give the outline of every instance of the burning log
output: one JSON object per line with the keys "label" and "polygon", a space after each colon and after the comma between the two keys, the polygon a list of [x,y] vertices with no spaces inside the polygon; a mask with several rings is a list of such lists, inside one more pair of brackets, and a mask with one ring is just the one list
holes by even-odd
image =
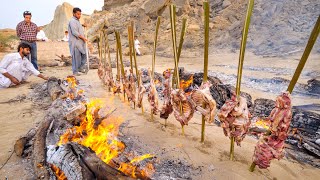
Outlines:
{"label": "burning log", "polygon": [[[17,156],[22,157],[23,157],[27,156],[30,152],[32,150],[33,140],[34,137],[36,133],[36,129],[34,128],[32,128],[26,135],[22,137],[17,140],[14,146],[14,150]],[[27,151],[28,148],[31,149],[31,150]]]}
{"label": "burning log", "polygon": [[61,84],[61,80],[58,79],[54,77],[50,77],[52,78],[49,78],[47,85],[47,89],[52,101],[56,100],[61,95],[65,92],[64,91],[61,87],[60,84]]}
{"label": "burning log", "polygon": [[128,180],[133,178],[128,177],[120,171],[113,168],[106,164],[91,151],[87,148],[80,145],[76,143],[68,143],[59,147],[53,146],[49,146],[47,153],[47,162],[56,166],[62,170],[65,174],[68,179],[95,179],[95,178],[103,180],[117,180],[119,179],[124,180]]}

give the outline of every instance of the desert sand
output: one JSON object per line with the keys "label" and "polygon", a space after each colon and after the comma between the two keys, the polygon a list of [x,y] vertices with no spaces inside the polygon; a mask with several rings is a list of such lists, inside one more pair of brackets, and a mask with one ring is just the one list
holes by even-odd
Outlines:
{"label": "desert sand", "polygon": [[[182,159],[194,167],[202,169],[192,179],[206,180],[217,179],[300,179],[316,180],[320,178],[320,172],[318,168],[289,159],[285,158],[279,161],[274,160],[268,170],[257,170],[252,173],[248,171],[255,145],[257,141],[254,137],[247,136],[240,147],[235,147],[235,161],[230,161],[228,157],[229,147],[229,139],[224,136],[221,128],[213,124],[207,124],[205,142],[200,144],[201,118],[197,113],[185,129],[186,135],[181,135],[180,125],[171,114],[168,120],[168,126],[164,128],[164,121],[158,117],[150,122],[149,106],[145,97],[144,104],[146,111],[143,115],[140,109],[133,109],[127,102],[123,102],[123,97],[115,96],[107,92],[106,88],[102,85],[97,75],[97,70],[90,70],[88,74],[77,77],[85,88],[87,96],[91,98],[100,98],[108,100],[112,99],[112,105],[117,109],[114,115],[122,116],[127,124],[121,133],[127,136],[137,137],[144,145],[149,153],[154,154],[160,159]],[[32,84],[44,82],[43,80],[32,76],[27,83],[14,88],[0,90],[0,122],[1,126],[0,137],[0,166],[4,163],[12,153],[15,141],[22,135],[26,134],[30,128],[34,127],[37,122],[41,121],[45,113],[45,109],[41,109],[32,103],[28,98],[22,101],[8,103],[8,101],[24,94],[28,96]],[[285,68],[294,69],[298,63],[299,55],[283,58],[264,58],[255,56],[248,51],[244,66]],[[214,72],[235,75],[237,70],[226,66],[237,66],[238,54],[227,52],[212,52],[209,58],[209,70]],[[30,179],[30,167],[25,161],[13,154],[6,165],[0,171],[0,179]],[[68,48],[66,43],[52,43],[40,44],[38,50],[40,64],[54,58],[54,54],[68,54]],[[203,68],[202,57],[192,52],[183,52],[180,65],[190,71],[198,71]],[[45,67],[41,69],[45,75],[63,78],[71,74],[71,67],[55,67],[49,68]],[[243,85],[242,90],[251,94],[254,98],[264,98],[275,99],[277,94],[260,91]],[[157,57],[156,62],[156,71],[161,73],[164,69],[173,67],[173,58]],[[307,62],[305,70],[320,72],[319,55],[312,54]],[[314,103],[320,104],[320,99],[298,96],[294,96],[293,101],[294,105],[300,105]],[[247,76],[266,78],[277,76],[271,72],[244,70],[243,74]],[[151,55],[138,57],[138,66],[147,68],[151,66]],[[310,77],[299,78],[299,83],[305,83]],[[283,75],[279,77],[289,79],[291,75]],[[0,54],[1,59],[4,54]],[[47,50],[53,47],[53,50]]]}

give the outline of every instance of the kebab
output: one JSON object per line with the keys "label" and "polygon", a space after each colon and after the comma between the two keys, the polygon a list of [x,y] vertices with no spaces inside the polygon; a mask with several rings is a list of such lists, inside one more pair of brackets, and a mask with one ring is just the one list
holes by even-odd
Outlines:
{"label": "kebab", "polygon": [[236,141],[237,145],[240,146],[242,141],[247,133],[251,123],[250,118],[251,116],[248,110],[246,99],[240,96],[241,81],[243,65],[246,45],[247,38],[249,27],[252,12],[254,4],[254,0],[249,0],[246,14],[246,18],[244,23],[240,52],[238,65],[238,69],[236,89],[236,95],[233,95],[231,99],[226,101],[220,110],[218,116],[222,124],[222,126],[225,135],[229,137],[231,141],[230,146],[230,160],[234,160],[234,142]]}
{"label": "kebab", "polygon": [[128,77],[127,92],[126,92],[128,97],[128,101],[133,102],[135,106],[136,100],[136,92],[135,79],[133,74],[133,70],[131,69],[128,71],[130,72]]}
{"label": "kebab", "polygon": [[204,116],[205,121],[212,123],[214,119],[215,115],[216,107],[216,102],[213,98],[210,92],[210,86],[211,86],[210,82],[206,81],[208,82],[202,84],[199,89],[193,90],[190,95],[191,102],[193,103],[193,107]]}
{"label": "kebab", "polygon": [[150,87],[148,96],[148,100],[150,104],[151,112],[152,117],[153,115],[157,115],[158,111],[158,104],[159,102],[158,97],[158,93],[156,89],[156,87],[153,76],[152,75],[150,69],[148,71],[150,78]]}
{"label": "kebab", "polygon": [[[138,93],[137,104],[138,108],[142,108],[142,103],[144,94],[146,91],[145,87],[144,87],[143,83],[139,83],[138,89]],[[142,77],[141,73],[142,75],[141,71],[138,71],[138,82],[142,82]]]}
{"label": "kebab", "polygon": [[260,169],[265,169],[269,167],[272,159],[280,159],[283,157],[283,153],[285,142],[287,138],[290,125],[292,117],[292,109],[291,94],[308,58],[320,32],[320,14],[313,30],[310,35],[308,43],[303,54],[291,81],[286,92],[283,93],[276,98],[276,102],[275,107],[271,112],[268,118],[272,123],[268,132],[261,136],[255,148],[253,158],[253,162],[251,165],[249,170],[252,172],[254,171],[256,164]]}
{"label": "kebab", "polygon": [[163,72],[163,76],[165,80],[163,84],[164,86],[163,94],[164,96],[163,104],[160,111],[160,118],[166,119],[165,120],[165,124],[166,126],[166,122],[169,116],[173,111],[173,107],[172,106],[170,92],[171,94],[171,86],[170,82],[171,76],[171,71],[172,70],[168,69],[167,70]]}

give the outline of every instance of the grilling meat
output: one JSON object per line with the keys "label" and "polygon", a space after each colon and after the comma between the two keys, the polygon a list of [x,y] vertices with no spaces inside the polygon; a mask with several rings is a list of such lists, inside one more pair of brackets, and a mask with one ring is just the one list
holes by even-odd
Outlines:
{"label": "grilling meat", "polygon": [[113,93],[116,94],[120,94],[121,92],[121,84],[119,80],[116,80],[112,89]]}
{"label": "grilling meat", "polygon": [[112,72],[110,67],[108,66],[106,69],[106,71],[105,75],[103,79],[103,83],[109,87],[113,87],[114,86],[114,82]]}
{"label": "grilling meat", "polygon": [[167,119],[168,119],[169,115],[173,112],[173,109],[171,101],[171,94],[170,96],[171,90],[171,85],[170,81],[171,75],[170,69],[167,70],[163,72],[163,75],[165,79],[163,86],[164,84],[163,96],[164,94],[164,101],[160,111],[160,118]]}
{"label": "grilling meat", "polygon": [[[171,102],[173,106],[173,112],[176,119],[177,120],[178,120],[183,128],[184,125],[188,125],[188,123],[193,116],[194,112],[194,108],[191,103],[186,96],[183,90],[179,89],[173,89],[171,93]],[[180,108],[181,107],[183,108]]]}
{"label": "grilling meat", "polygon": [[128,79],[128,85],[126,93],[127,93],[128,101],[132,101],[134,104],[136,100],[136,94],[135,79],[133,73],[133,72],[130,68],[130,73]]}
{"label": "grilling meat", "polygon": [[105,70],[102,63],[99,63],[98,70],[97,72],[100,79],[102,80],[105,75]]}
{"label": "grilling meat", "polygon": [[261,136],[255,148],[253,159],[254,163],[260,168],[264,169],[270,167],[270,163],[272,159],[281,159],[283,156],[283,152],[285,141],[288,135],[288,131],[292,117],[292,112],[291,97],[289,92],[285,92],[276,98],[276,107],[272,111],[268,118],[271,122],[270,133]]}
{"label": "grilling meat", "polygon": [[245,137],[248,131],[249,127],[251,123],[251,115],[248,109],[247,103],[245,98],[241,97],[240,96],[239,101],[234,94],[231,99],[226,101],[225,103],[220,110],[221,111],[217,114],[221,122],[221,127],[223,128],[225,136],[227,136],[231,138],[234,137],[237,144],[239,147],[241,144],[241,142]]}
{"label": "grilling meat", "polygon": [[140,108],[142,107],[143,96],[146,91],[146,90],[143,84],[142,79],[142,73],[140,70],[138,73],[138,77],[136,78],[139,78],[140,86],[138,88],[138,95],[137,102],[138,100],[137,104],[137,107]]}
{"label": "grilling meat", "polygon": [[158,111],[158,93],[156,89],[155,83],[153,77],[152,77],[150,69],[149,68],[150,84],[150,90],[148,96],[148,100],[150,104],[151,108],[151,113],[155,115],[157,115]]}
{"label": "grilling meat", "polygon": [[206,82],[199,87],[201,88],[192,91],[190,97],[195,108],[198,111],[203,115],[205,116],[205,120],[210,123],[212,123],[214,119],[215,115],[216,107],[216,101],[215,101],[210,93],[210,86],[211,86],[210,82]]}

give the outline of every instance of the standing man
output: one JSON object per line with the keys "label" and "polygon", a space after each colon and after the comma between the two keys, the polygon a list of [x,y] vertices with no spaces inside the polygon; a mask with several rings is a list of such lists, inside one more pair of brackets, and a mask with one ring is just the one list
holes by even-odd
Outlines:
{"label": "standing man", "polygon": [[37,55],[37,46],[36,42],[37,38],[36,37],[39,30],[36,24],[30,21],[32,16],[30,11],[25,11],[23,14],[24,20],[17,25],[16,30],[17,35],[21,41],[23,43],[24,43],[28,44],[31,48],[31,60],[29,56],[29,59],[37,71],[38,70]]}
{"label": "standing man", "polygon": [[86,61],[86,44],[87,40],[84,35],[84,30],[79,20],[80,20],[81,16],[81,9],[79,8],[74,8],[73,11],[73,16],[69,23],[68,27],[69,37],[69,44],[70,52],[72,59],[72,70],[74,75],[79,76],[79,72],[86,73],[87,69],[85,65]]}

